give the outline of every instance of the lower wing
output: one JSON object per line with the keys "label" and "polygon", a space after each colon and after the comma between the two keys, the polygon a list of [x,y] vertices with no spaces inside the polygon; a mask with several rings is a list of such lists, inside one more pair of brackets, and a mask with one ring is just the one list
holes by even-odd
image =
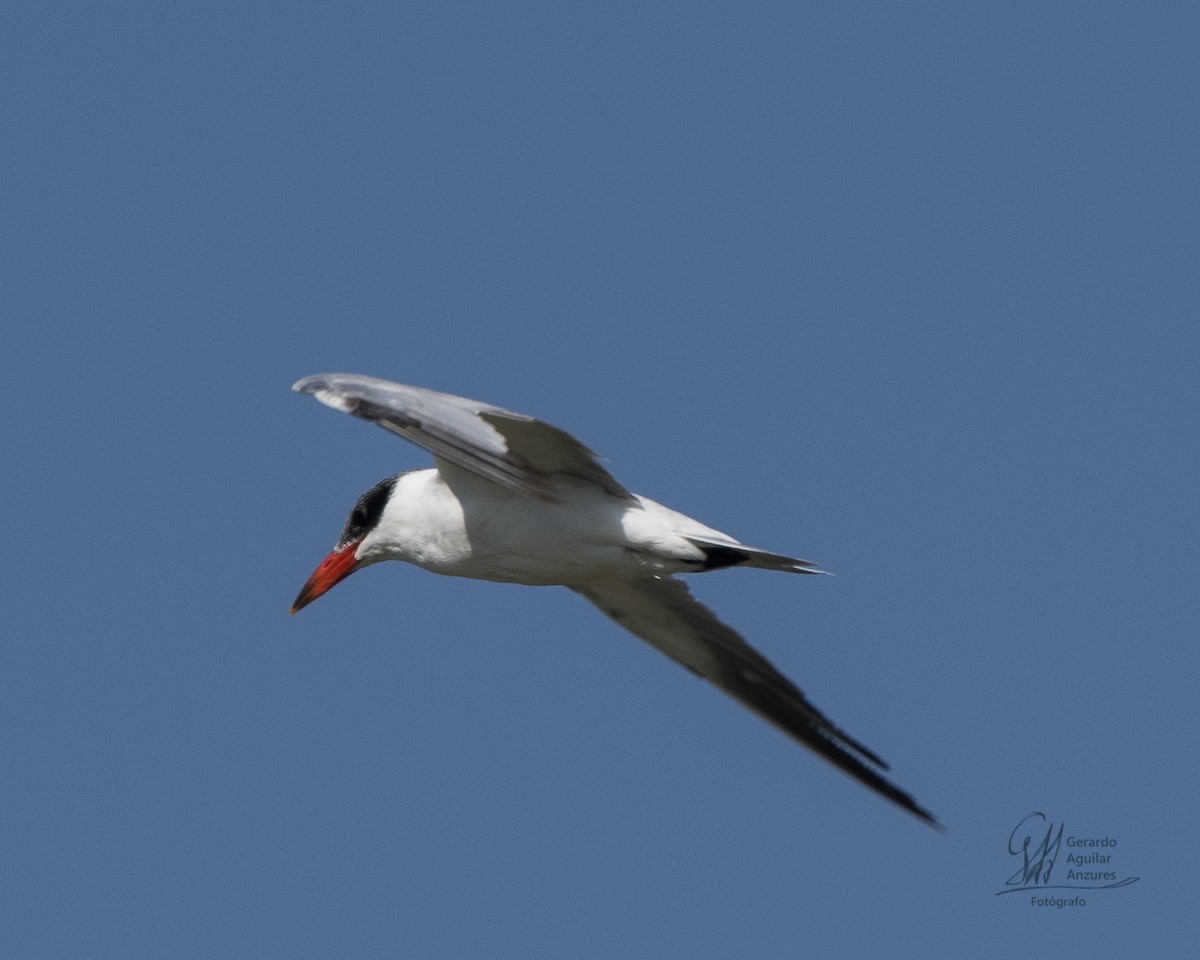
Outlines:
{"label": "lower wing", "polygon": [[934,816],[878,772],[889,768],[881,758],[836,726],[807,700],[804,694],[734,630],[720,621],[710,610],[694,598],[683,581],[660,577],[642,579],[598,581],[572,587],[622,626],[714,685],[872,790],[939,830],[944,829]]}

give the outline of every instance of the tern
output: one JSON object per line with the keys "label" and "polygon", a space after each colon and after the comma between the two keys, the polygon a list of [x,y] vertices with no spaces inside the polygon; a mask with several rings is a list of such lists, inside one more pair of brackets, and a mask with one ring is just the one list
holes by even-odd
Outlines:
{"label": "tern", "polygon": [[738,566],[805,574],[825,573],[815,563],[758,549],[625,488],[600,463],[595,454],[570,434],[546,422],[493,405],[428,389],[355,374],[323,374],[300,379],[292,388],[334,408],[372,422],[432,452],[437,468],[401,472],[382,481],[358,498],[335,547],[303,586],[292,608],[293,615],[354,572],[384,560],[401,560],[439,574],[529,585],[563,585],[582,595],[617,623],[718,688],[872,790],[935,828],[943,829],[935,817],[881,774],[890,767],[875,753],[842,730],[810,703],[805,694],[737,633],[697,600],[677,576]]}

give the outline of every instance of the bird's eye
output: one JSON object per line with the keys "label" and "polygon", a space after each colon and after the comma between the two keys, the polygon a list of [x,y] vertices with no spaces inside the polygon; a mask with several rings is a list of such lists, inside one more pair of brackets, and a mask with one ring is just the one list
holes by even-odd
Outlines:
{"label": "bird's eye", "polygon": [[393,476],[386,479],[361,496],[348,517],[341,542],[345,543],[362,538],[378,524],[396,482],[397,477]]}

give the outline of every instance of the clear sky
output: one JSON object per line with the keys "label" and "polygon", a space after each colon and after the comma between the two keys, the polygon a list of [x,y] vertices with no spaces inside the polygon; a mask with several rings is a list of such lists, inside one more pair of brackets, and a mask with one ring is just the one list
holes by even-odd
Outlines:
{"label": "clear sky", "polygon": [[[0,954],[15,958],[277,958],[1186,957],[1200,939],[1196,741],[1200,319],[1199,22],[1195,3],[229,3],[73,2],[22,4],[2,32],[3,589]],[[759,546],[819,561],[838,576],[806,579],[737,569],[693,578],[694,591],[794,678],[822,710],[892,763],[894,778],[948,824],[942,836],[869,793],[628,634],[569,592],[446,579],[395,564],[368,569],[291,619],[287,608],[363,491],[392,472],[429,464],[425,452],[288,391],[295,378],[340,369],[471,395],[551,420],[594,446],[626,485]],[[1074,837],[1115,839],[1110,868],[1132,885],[1085,893],[1086,906],[1036,907],[1029,892],[995,896],[1017,869],[1009,834],[1036,810]]]}

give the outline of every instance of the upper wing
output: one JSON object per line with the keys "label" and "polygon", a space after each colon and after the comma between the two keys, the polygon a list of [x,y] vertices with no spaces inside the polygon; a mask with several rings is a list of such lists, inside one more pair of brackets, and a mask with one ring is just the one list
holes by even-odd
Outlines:
{"label": "upper wing", "polygon": [[427,449],[439,457],[509,489],[550,502],[558,502],[552,480],[556,475],[573,477],[596,484],[613,495],[628,499],[632,495],[599,464],[589,449],[565,431],[537,419],[485,403],[427,389],[356,374],[324,374],[304,378],[293,384],[294,391],[311,394],[327,405],[371,421]]}
{"label": "upper wing", "polygon": [[937,819],[906,793],[885,779],[874,767],[887,771],[888,765],[874,753],[841,730],[811,704],[802,692],[733,629],[721,622],[709,609],[693,598],[683,581],[657,577],[638,580],[598,581],[572,587],[618,623],[719,688],[868,787],[938,829],[943,829]]}

